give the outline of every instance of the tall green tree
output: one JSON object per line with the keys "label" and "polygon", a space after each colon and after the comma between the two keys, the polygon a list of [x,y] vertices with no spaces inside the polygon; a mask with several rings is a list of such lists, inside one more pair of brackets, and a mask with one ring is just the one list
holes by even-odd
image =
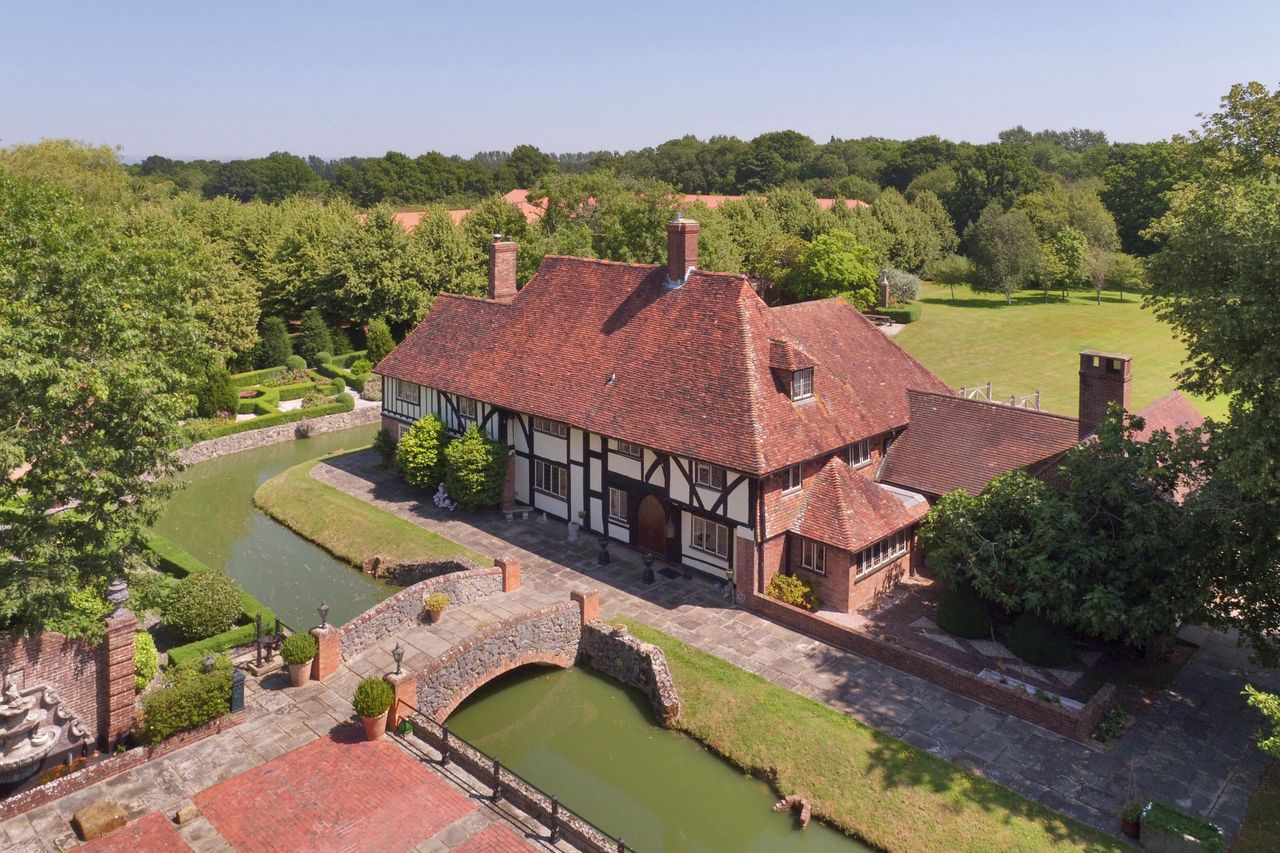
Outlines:
{"label": "tall green tree", "polygon": [[366,331],[367,351],[367,358],[375,366],[394,349],[395,344],[387,322],[381,318],[375,318],[368,323]]}
{"label": "tall green tree", "polygon": [[285,324],[281,318],[272,316],[261,319],[259,331],[259,342],[254,352],[254,366],[259,369],[283,365],[292,352],[292,343]]}
{"label": "tall green tree", "polygon": [[1039,245],[1035,229],[1029,219],[1018,210],[1006,211],[994,202],[965,230],[965,240],[969,248],[968,256],[974,263],[976,280],[971,283],[985,290],[1005,293],[1007,303],[1011,303],[1012,294],[1026,283],[1036,270],[1039,258]]}
{"label": "tall green tree", "polygon": [[295,348],[296,353],[307,361],[309,365],[315,365],[318,354],[325,352],[332,354],[333,346],[332,336],[323,316],[318,310],[313,308],[303,314],[299,334],[296,341]]}
{"label": "tall green tree", "polygon": [[786,289],[783,295],[793,301],[800,301],[844,295],[860,309],[868,308],[875,304],[878,270],[872,250],[858,242],[854,235],[838,231],[821,235],[800,252],[793,272],[784,278],[783,285]]}

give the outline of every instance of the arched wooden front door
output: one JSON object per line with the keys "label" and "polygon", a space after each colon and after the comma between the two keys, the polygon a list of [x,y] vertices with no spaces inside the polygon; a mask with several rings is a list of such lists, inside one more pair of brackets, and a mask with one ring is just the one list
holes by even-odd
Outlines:
{"label": "arched wooden front door", "polygon": [[661,556],[665,556],[667,551],[667,540],[666,536],[667,516],[661,500],[652,495],[647,495],[639,504],[637,516],[637,531],[636,546],[654,552]]}

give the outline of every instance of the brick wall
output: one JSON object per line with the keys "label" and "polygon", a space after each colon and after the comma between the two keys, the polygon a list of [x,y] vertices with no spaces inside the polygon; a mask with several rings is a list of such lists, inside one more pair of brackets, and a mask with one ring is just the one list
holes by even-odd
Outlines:
{"label": "brick wall", "polygon": [[1115,703],[1114,685],[1106,684],[1079,710],[1037,699],[1023,691],[980,678],[975,674],[905,648],[821,619],[805,611],[762,596],[750,596],[749,609],[779,623],[834,646],[852,651],[939,685],[951,691],[1075,740],[1087,742],[1103,716]]}

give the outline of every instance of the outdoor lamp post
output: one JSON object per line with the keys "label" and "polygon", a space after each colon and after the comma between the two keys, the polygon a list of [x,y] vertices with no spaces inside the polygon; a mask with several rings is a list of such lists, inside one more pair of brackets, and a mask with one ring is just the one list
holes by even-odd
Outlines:
{"label": "outdoor lamp post", "polygon": [[398,641],[396,645],[391,652],[396,664],[395,675],[401,675],[401,663],[405,653],[404,649]]}
{"label": "outdoor lamp post", "polygon": [[323,600],[317,609],[321,622],[319,628],[327,628],[327,615],[329,611],[329,605],[325,602]]}

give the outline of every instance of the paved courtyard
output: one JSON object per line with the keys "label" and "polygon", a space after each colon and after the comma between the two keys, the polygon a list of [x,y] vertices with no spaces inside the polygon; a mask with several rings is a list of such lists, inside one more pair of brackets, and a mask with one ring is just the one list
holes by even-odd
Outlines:
{"label": "paved courtyard", "polygon": [[1117,811],[1131,795],[1131,784],[1137,796],[1159,798],[1208,817],[1234,837],[1246,813],[1249,799],[1269,761],[1251,742],[1259,720],[1238,695],[1245,681],[1271,690],[1280,690],[1280,676],[1253,668],[1233,640],[1222,635],[1191,632],[1200,647],[1160,699],[1120,743],[1081,744],[942,689],[925,680],[812,639],[730,605],[713,581],[659,576],[655,585],[642,584],[640,557],[624,547],[611,547],[612,564],[599,566],[594,536],[568,545],[565,524],[438,510],[424,494],[397,481],[370,451],[323,462],[311,471],[315,478],[483,553],[520,558],[525,588],[558,600],[574,588],[594,588],[601,593],[602,614],[631,616],[794,691],[830,705],[856,719],[1008,787],[1061,812],[1109,832],[1118,830]]}

